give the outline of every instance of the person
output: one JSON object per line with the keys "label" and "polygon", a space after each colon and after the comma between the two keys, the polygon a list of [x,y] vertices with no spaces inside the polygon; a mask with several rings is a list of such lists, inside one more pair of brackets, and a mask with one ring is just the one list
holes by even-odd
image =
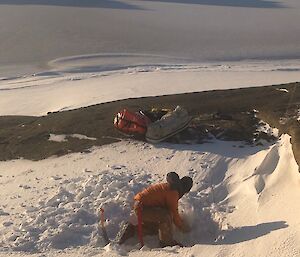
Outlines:
{"label": "person", "polygon": [[[183,221],[178,212],[178,201],[182,196],[190,191],[193,185],[193,181],[191,177],[186,176],[180,179],[177,173],[173,172],[167,174],[167,183],[162,183],[149,186],[134,196],[134,202],[135,200],[134,210],[137,215],[139,207],[141,210],[143,235],[158,234],[160,247],[172,246],[177,245],[182,245],[173,239],[172,224],[174,223],[177,228],[184,232],[190,232],[190,227]],[[136,229],[134,225],[128,223],[128,225],[121,237],[119,241],[120,244],[124,243],[128,238],[134,235]]]}

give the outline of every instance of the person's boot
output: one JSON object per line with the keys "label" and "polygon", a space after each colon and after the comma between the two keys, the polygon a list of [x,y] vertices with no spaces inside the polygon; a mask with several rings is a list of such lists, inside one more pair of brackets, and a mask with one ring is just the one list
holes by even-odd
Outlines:
{"label": "person's boot", "polygon": [[122,244],[128,239],[134,236],[135,232],[135,226],[128,222],[127,222],[123,224],[122,223],[121,228],[116,237],[116,242],[118,242],[118,244]]}

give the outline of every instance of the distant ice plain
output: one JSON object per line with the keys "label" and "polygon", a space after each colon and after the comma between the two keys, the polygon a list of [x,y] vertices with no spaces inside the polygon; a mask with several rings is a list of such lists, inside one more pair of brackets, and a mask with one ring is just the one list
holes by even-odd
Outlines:
{"label": "distant ice plain", "polygon": [[0,0],[0,77],[31,73],[47,69],[49,61],[63,57],[78,55],[116,53],[157,55],[170,57],[187,62],[199,63],[204,62],[234,61],[249,59],[276,60],[287,59],[300,59],[300,2],[296,0],[275,1],[257,0],[210,0],[107,0],[103,1],[89,0],[82,1],[68,0]]}

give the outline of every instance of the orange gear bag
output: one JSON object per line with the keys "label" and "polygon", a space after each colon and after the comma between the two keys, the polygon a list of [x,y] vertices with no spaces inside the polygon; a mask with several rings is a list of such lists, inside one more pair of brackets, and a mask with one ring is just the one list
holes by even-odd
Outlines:
{"label": "orange gear bag", "polygon": [[114,126],[119,130],[124,133],[129,134],[136,134],[145,135],[146,133],[148,124],[151,123],[150,119],[146,116],[140,112],[134,112],[136,113],[131,112],[126,109],[123,110],[117,113],[114,119]]}

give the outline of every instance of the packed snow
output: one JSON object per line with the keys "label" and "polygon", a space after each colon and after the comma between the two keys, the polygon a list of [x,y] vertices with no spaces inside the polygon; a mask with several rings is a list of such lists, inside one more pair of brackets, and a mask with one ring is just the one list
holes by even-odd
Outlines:
{"label": "packed snow", "polygon": [[[289,136],[283,134],[277,142],[252,147],[240,142],[225,142],[214,140],[202,145],[175,145],[166,143],[155,146],[142,142],[127,140],[111,145],[93,148],[90,153],[76,153],[35,162],[24,160],[0,162],[1,180],[1,207],[0,212],[1,230],[1,253],[8,254],[21,252],[53,254],[92,252],[97,249],[99,255],[107,256],[123,254],[135,256],[140,251],[137,238],[130,240],[125,246],[118,246],[113,243],[105,248],[98,226],[101,206],[105,211],[107,232],[110,238],[114,239],[122,223],[130,219],[134,194],[150,184],[165,181],[165,174],[170,171],[175,171],[182,176],[187,175],[191,176],[195,182],[191,192],[180,201],[180,208],[183,216],[194,228],[187,236],[177,231],[174,236],[187,247],[174,250],[182,255],[192,251],[194,256],[201,256],[204,250],[207,256],[214,256],[223,252],[238,252],[239,256],[245,256],[251,250],[251,256],[265,256],[271,251],[273,256],[297,256],[300,252],[298,243],[299,235],[298,211],[293,205],[300,195],[298,168],[293,157]],[[145,237],[146,246],[142,250],[148,255],[159,254],[164,257],[165,251],[157,249],[158,243],[157,237]],[[253,251],[253,243],[262,246]]]}

